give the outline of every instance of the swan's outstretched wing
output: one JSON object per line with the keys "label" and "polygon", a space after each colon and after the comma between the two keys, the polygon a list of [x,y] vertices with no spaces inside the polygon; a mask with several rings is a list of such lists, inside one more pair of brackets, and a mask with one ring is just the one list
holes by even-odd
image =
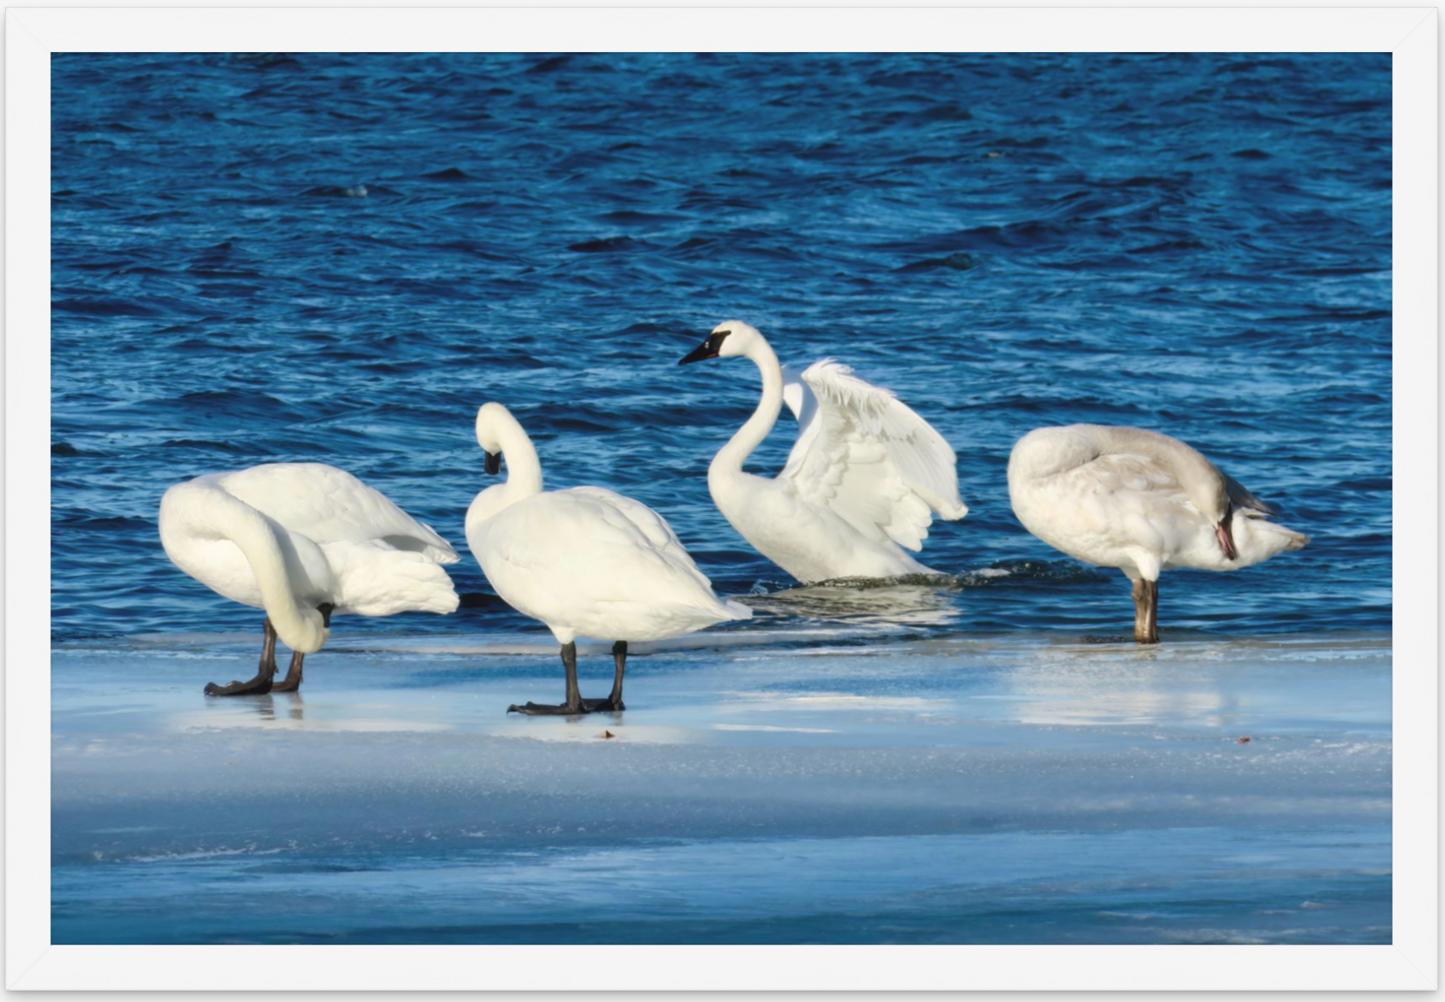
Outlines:
{"label": "swan's outstretched wing", "polygon": [[289,530],[304,535],[317,544],[380,541],[396,549],[417,552],[438,563],[453,564],[461,559],[452,547],[432,529],[414,519],[384,495],[343,470],[323,464],[307,463],[266,464],[219,476],[218,480],[223,489]]}
{"label": "swan's outstretched wing", "polygon": [[779,478],[790,480],[801,496],[814,503],[827,506],[869,539],[888,539],[910,550],[919,550],[935,512],[947,520],[961,519],[968,511],[959,496],[954,451],[936,430],[888,391],[855,377],[849,367],[826,359],[809,366],[796,380],[785,370],[784,398],[800,421],[799,437]]}

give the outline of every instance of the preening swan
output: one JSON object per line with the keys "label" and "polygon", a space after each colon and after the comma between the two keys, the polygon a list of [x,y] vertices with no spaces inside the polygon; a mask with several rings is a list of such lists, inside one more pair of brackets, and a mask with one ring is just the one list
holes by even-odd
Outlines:
{"label": "preening swan", "polygon": [[[206,685],[206,695],[258,694],[300,687],[304,655],[320,650],[329,638],[331,615],[345,613],[380,617],[408,611],[451,613],[460,602],[447,573],[439,565],[459,562],[455,549],[430,528],[413,519],[382,494],[341,469],[314,463],[263,464],[239,471],[205,475],[168,489],[160,502],[159,531],[166,554],[182,571],[229,599],[266,610],[263,645],[258,674],[249,681]],[[278,638],[294,651],[284,681],[275,684],[275,645]]]}
{"label": "preening swan", "polygon": [[[935,513],[947,520],[961,519],[968,511],[959,496],[954,451],[938,432],[891,393],[854,376],[850,368],[828,359],[812,364],[797,377],[788,376],[764,337],[754,328],[737,320],[717,325],[703,344],[678,362],[682,364],[722,357],[747,357],[757,365],[762,375],[762,396],[754,414],[713,458],[707,480],[715,504],[739,533],[761,553],[803,583],[846,577],[884,577],[933,572],[903,551],[919,551]],[[799,421],[798,436],[783,471],[773,479],[744,472],[743,463],[772,430],[785,400]]]}
{"label": "preening swan", "polygon": [[[521,613],[545,623],[561,645],[567,695],[561,705],[515,704],[507,710],[531,714],[570,714],[623,709],[622,692],[628,642],[664,639],[690,633],[725,620],[748,620],[752,610],[735,602],[719,600],[666,521],[644,504],[601,488],[588,486],[544,493],[540,463],[533,444],[513,415],[499,403],[487,403],[479,410],[475,426],[478,443],[486,453],[486,472],[496,474],[505,456],[508,480],[479,492],[467,512],[466,533],[469,546],[498,595]],[[582,700],[577,683],[575,639],[579,636],[614,641],[614,686],[607,700]]]}
{"label": "preening swan", "polygon": [[1281,552],[1302,549],[1309,537],[1266,520],[1275,512],[1192,447],[1170,437],[1143,429],[1082,424],[1033,430],[1016,443],[1007,468],[1012,509],[1026,529],[1045,542],[1071,556],[1096,565],[1119,568],[1131,580],[1136,607],[1135,638],[1139,643],[1157,643],[1158,578],[1163,569],[1177,567],[1227,572],[1259,563]]}

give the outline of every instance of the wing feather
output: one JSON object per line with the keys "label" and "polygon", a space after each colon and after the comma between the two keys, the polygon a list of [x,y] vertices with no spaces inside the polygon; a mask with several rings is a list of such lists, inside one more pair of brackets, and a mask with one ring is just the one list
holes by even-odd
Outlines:
{"label": "wing feather", "polygon": [[418,552],[439,563],[455,563],[461,559],[449,543],[428,526],[418,522],[380,492],[345,471],[324,464],[310,463],[265,464],[220,476],[223,489],[293,532],[300,533],[319,545],[342,542],[361,543],[380,541],[397,550]]}
{"label": "wing feather", "polygon": [[656,554],[672,568],[688,575],[705,588],[711,590],[711,582],[698,568],[667,521],[653,509],[633,499],[600,487],[586,486],[571,489],[571,493],[593,498],[600,502],[602,513],[612,520],[625,519],[627,526],[642,535]]}
{"label": "wing feather", "polygon": [[1149,457],[1127,453],[1103,453],[1084,463],[1055,475],[1079,484],[1093,494],[1127,497],[1131,503],[1141,503],[1144,507],[1166,503],[1194,506],[1179,479],[1169,467]]}
{"label": "wing feather", "polygon": [[798,376],[785,368],[784,398],[800,422],[799,435],[780,478],[790,479],[803,497],[831,509],[866,537],[882,541],[885,537],[910,550],[919,550],[935,513],[948,520],[961,519],[968,511],[959,496],[954,450],[934,428],[889,392],[853,375],[851,368],[827,358],[810,366]]}

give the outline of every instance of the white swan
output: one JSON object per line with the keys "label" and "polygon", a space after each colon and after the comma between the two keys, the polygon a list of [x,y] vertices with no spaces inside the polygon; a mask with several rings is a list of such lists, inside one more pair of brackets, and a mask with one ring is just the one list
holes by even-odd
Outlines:
{"label": "white swan", "polygon": [[[266,610],[263,647],[258,675],[248,681],[206,685],[206,695],[254,694],[295,690],[301,683],[304,654],[316,652],[328,641],[332,613],[386,616],[405,611],[451,613],[460,602],[447,573],[439,565],[459,562],[456,551],[429,527],[413,519],[382,494],[343,470],[317,463],[277,463],[203,476],[168,488],[161,501],[158,532],[168,557],[184,572],[229,599]],[[286,679],[273,684],[277,636],[294,651]]]}
{"label": "white swan", "polygon": [[[541,466],[531,441],[513,415],[501,404],[489,403],[480,408],[475,424],[477,441],[486,453],[486,472],[496,474],[505,455],[508,479],[477,494],[468,511],[465,525],[468,544],[497,594],[521,613],[545,623],[561,645],[567,694],[564,704],[512,706],[508,710],[531,714],[570,714],[623,709],[622,688],[628,642],[664,639],[693,632],[722,621],[749,619],[752,611],[739,603],[719,600],[665,520],[645,505],[602,488],[582,487],[544,493]],[[577,685],[575,639],[580,636],[614,641],[615,676],[612,692],[606,700],[582,700]]]}
{"label": "white swan", "polygon": [[[762,395],[754,414],[716,455],[709,468],[708,483],[714,502],[727,519],[758,551],[804,583],[847,577],[884,577],[933,572],[903,551],[920,551],[935,512],[946,520],[962,519],[968,510],[959,497],[954,451],[937,431],[889,392],[855,377],[850,368],[825,358],[790,380],[768,343],[754,327],[736,320],[717,325],[703,344],[679,361],[683,364],[720,357],[748,357],[762,372]],[[799,434],[783,471],[772,479],[743,472],[743,463],[773,428],[785,399],[799,421]]]}
{"label": "white swan", "polygon": [[1008,464],[1009,493],[1015,514],[1029,532],[1068,555],[1095,565],[1118,568],[1131,580],[1136,607],[1135,640],[1141,643],[1157,643],[1158,577],[1163,569],[1177,567],[1227,572],[1259,563],[1281,552],[1302,549],[1309,537],[1266,520],[1274,511],[1191,447],[1171,437],[1143,429],[1082,424],[1033,430],[1016,443]]}

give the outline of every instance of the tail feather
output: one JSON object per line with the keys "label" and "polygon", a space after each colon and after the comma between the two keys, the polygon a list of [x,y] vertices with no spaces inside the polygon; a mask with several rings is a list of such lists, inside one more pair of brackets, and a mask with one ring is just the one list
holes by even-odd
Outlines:
{"label": "tail feather", "polygon": [[1256,519],[1251,522],[1253,529],[1278,537],[1283,537],[1283,542],[1272,552],[1290,552],[1302,549],[1311,541],[1308,535],[1285,527],[1276,523],[1262,519]]}
{"label": "tail feather", "polygon": [[1289,542],[1285,549],[1288,551],[1296,551],[1302,549],[1311,541],[1309,536],[1293,530],[1284,529],[1280,527],[1285,534],[1289,537]]}
{"label": "tail feather", "polygon": [[337,607],[366,616],[383,616],[412,611],[448,614],[459,608],[459,597],[450,578],[440,565],[419,552],[393,549],[380,543],[367,546],[324,547],[338,584]]}

